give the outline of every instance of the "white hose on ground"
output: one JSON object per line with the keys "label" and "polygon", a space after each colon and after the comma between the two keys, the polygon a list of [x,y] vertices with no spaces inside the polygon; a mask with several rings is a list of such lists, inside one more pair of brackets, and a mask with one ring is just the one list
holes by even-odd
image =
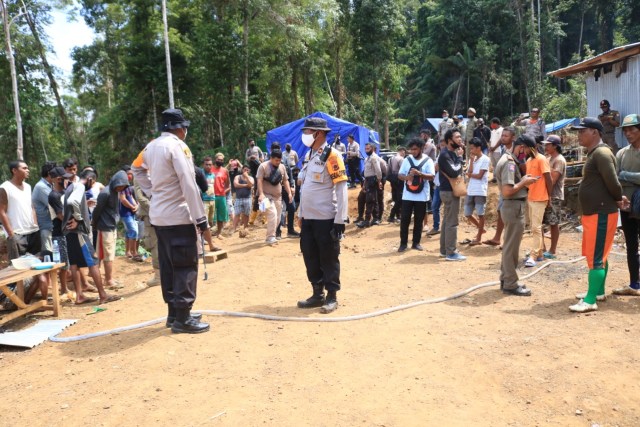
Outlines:
{"label": "white hose on ground", "polygon": [[[195,310],[194,313],[200,313],[204,315],[212,315],[234,317],[252,318],[265,320],[276,321],[313,322],[343,322],[359,320],[371,318],[427,304],[433,304],[453,300],[461,297],[483,288],[498,285],[500,281],[492,281],[476,285],[449,296],[423,300],[363,314],[341,317],[320,317],[316,318],[302,317],[293,317],[244,312],[239,312],[219,310]],[[50,336],[49,339],[54,342],[65,343],[84,340],[114,334],[146,327],[167,321],[165,316],[154,320],[104,331],[68,337],[57,337],[58,334]],[[551,260],[537,268],[530,273],[520,278],[521,281],[527,280],[545,268],[553,264],[570,264],[583,260],[585,256],[565,261]],[[626,256],[626,253],[611,252],[617,255],[622,255]]]}

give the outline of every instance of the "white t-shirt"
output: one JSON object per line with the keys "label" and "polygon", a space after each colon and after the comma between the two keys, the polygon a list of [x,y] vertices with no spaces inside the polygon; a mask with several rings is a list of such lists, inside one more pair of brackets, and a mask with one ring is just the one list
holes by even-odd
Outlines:
{"label": "white t-shirt", "polygon": [[[504,128],[500,127],[499,128],[491,130],[490,149],[499,145],[503,129]],[[496,150],[496,152],[498,151],[500,150]]]}
{"label": "white t-shirt", "polygon": [[481,179],[474,178],[470,178],[468,185],[467,191],[468,195],[473,196],[487,196],[488,186],[488,172],[490,164],[490,160],[487,156],[483,154],[473,164],[473,170],[472,172],[474,175],[480,173],[481,169],[485,171]]}
{"label": "white t-shirt", "polygon": [[[427,156],[423,154],[421,158],[417,161],[412,155],[408,155],[403,161],[399,171],[399,175],[408,175],[411,168],[409,157],[412,161],[416,168],[426,159],[428,159],[421,168],[421,172],[427,174],[435,175],[435,169],[433,161]],[[423,190],[419,193],[413,193],[408,191],[405,184],[403,188],[402,200],[426,202],[430,200],[430,185],[429,181],[425,180]]]}

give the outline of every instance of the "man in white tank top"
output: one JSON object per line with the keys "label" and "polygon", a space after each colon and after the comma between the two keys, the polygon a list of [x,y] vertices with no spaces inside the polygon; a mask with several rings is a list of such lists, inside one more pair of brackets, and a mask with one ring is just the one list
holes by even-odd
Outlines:
{"label": "man in white tank top", "polygon": [[[13,161],[9,163],[12,178],[0,185],[0,221],[7,235],[8,259],[15,259],[27,253],[38,254],[41,250],[41,240],[35,212],[32,204],[31,187],[26,181],[29,176],[29,169],[26,163],[22,161]],[[48,281],[45,275],[38,275],[37,280],[37,286],[30,287],[25,296],[25,302],[29,302],[35,291],[39,288],[43,299],[47,299],[48,287]]]}
{"label": "man in white tank top", "polygon": [[9,259],[14,259],[28,252],[35,254],[40,252],[41,246],[38,226],[31,198],[31,186],[25,181],[29,176],[29,169],[26,163],[22,161],[15,161],[8,163],[12,178],[0,185],[0,219],[8,238]]}

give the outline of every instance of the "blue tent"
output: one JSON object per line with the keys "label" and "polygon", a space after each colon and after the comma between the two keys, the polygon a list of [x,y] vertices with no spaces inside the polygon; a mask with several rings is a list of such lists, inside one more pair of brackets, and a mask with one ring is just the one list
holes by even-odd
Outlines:
{"label": "blue tent", "polygon": [[580,122],[578,118],[572,118],[570,119],[565,119],[551,123],[546,125],[545,128],[546,133],[549,133],[554,132],[563,128],[570,125],[576,125]]}
{"label": "blue tent", "polygon": [[285,144],[291,144],[292,149],[296,151],[300,158],[299,165],[309,149],[302,142],[301,137],[304,120],[308,117],[320,117],[327,120],[328,126],[331,130],[327,136],[327,141],[332,142],[337,132],[340,136],[342,142],[347,146],[347,137],[352,134],[356,142],[360,143],[360,151],[364,158],[364,144],[371,139],[379,145],[379,137],[378,133],[365,127],[345,121],[322,112],[315,112],[310,115],[279,127],[271,130],[267,132],[266,143],[267,150],[270,150],[271,144],[276,141],[280,143],[284,150]]}

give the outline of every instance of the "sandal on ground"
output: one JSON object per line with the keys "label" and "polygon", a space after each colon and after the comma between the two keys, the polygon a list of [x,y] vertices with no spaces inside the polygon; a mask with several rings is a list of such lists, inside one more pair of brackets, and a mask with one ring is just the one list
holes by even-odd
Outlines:
{"label": "sandal on ground", "polygon": [[76,301],[75,303],[74,301],[74,305],[83,305],[91,303],[94,303],[98,301],[98,298],[93,297],[91,298],[87,298],[80,302]]}
{"label": "sandal on ground", "polygon": [[122,298],[122,297],[115,295],[108,295],[106,299],[102,300],[102,298],[99,302],[99,304],[104,304],[112,302],[121,300]]}
{"label": "sandal on ground", "polygon": [[481,243],[492,246],[498,246],[501,244],[492,240],[486,240]]}

